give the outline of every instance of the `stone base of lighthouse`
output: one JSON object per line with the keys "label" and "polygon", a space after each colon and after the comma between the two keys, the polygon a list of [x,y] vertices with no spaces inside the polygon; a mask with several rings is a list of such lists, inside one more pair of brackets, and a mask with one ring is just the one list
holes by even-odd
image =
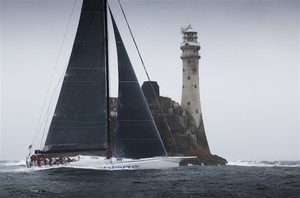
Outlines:
{"label": "stone base of lighthouse", "polygon": [[[195,122],[194,117],[187,112],[183,110],[183,116],[185,119],[186,130],[185,133],[188,134],[193,137],[195,144],[197,144],[198,145],[197,154],[206,155],[211,155],[207,138],[205,132],[204,123],[202,118],[202,114],[200,113],[198,122]],[[189,153],[190,156],[193,153]]]}

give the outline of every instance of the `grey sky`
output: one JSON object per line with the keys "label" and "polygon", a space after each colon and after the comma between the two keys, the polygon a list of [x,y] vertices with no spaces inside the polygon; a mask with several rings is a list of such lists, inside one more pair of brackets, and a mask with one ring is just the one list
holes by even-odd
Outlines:
{"label": "grey sky", "polygon": [[[211,151],[230,160],[300,160],[299,97],[299,69],[300,1],[294,0],[265,1],[235,0],[123,0],[122,2],[129,21],[152,80],[158,81],[163,96],[167,96],[180,103],[181,97],[181,77],[182,73],[180,44],[182,41],[179,27],[191,24],[198,32],[198,40],[201,44],[200,77],[200,95],[205,127]],[[77,1],[64,44],[61,45],[75,0],[1,0],[1,114],[0,159],[24,159],[28,146],[32,141],[42,109],[52,73],[57,61],[57,70],[54,81],[60,77],[68,60],[78,20],[81,1]],[[118,6],[115,0],[108,0],[141,83],[146,78]],[[112,72],[116,70],[114,42],[110,47],[111,54]],[[111,79],[112,95],[116,97],[117,89],[116,75]],[[51,92],[56,84],[52,83]],[[58,58],[60,48],[63,50]]]}

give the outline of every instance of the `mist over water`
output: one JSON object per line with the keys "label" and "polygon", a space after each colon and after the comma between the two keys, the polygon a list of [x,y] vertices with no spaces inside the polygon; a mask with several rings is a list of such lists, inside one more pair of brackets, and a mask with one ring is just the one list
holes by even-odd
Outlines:
{"label": "mist over water", "polygon": [[197,166],[181,167],[172,169],[158,170],[122,171],[103,171],[87,169],[61,168],[57,168],[35,171],[30,170],[25,167],[25,161],[0,161],[0,187],[1,197],[102,197],[204,197],[298,197],[300,193],[300,161],[234,161],[225,166]]}

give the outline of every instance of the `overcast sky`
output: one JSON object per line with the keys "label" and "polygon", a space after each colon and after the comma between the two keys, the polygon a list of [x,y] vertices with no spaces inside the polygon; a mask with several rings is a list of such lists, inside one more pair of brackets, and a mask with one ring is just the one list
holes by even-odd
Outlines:
{"label": "overcast sky", "polygon": [[[294,0],[253,0],[121,0],[151,78],[159,83],[162,96],[167,96],[180,103],[182,83],[182,70],[180,44],[183,40],[179,28],[191,24],[198,33],[198,40],[201,45],[200,74],[200,95],[206,133],[212,153],[222,156],[229,160],[300,160],[299,97],[299,69],[300,1]],[[82,0],[1,0],[1,136],[0,159],[24,159],[27,152],[28,145],[32,143],[50,83],[52,74],[56,67],[49,93],[52,93],[57,81],[62,74],[69,58],[81,7]],[[131,40],[116,0],[109,0],[110,4],[141,84],[146,78]],[[114,44],[109,47],[113,73],[116,69],[116,62]],[[117,89],[116,75],[111,78],[111,94],[116,97]],[[74,10],[68,29],[67,27],[74,5]]]}

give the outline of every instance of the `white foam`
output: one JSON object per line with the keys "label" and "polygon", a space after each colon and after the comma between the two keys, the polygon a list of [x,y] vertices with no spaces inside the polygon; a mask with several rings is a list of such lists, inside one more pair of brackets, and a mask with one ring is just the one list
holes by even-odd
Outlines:
{"label": "white foam", "polygon": [[26,166],[26,161],[25,160],[22,160],[18,161],[0,161],[0,166]]}
{"label": "white foam", "polygon": [[227,165],[236,166],[243,166],[254,167],[252,166],[261,167],[300,167],[300,161],[250,161],[238,160],[236,161],[229,161]]}

